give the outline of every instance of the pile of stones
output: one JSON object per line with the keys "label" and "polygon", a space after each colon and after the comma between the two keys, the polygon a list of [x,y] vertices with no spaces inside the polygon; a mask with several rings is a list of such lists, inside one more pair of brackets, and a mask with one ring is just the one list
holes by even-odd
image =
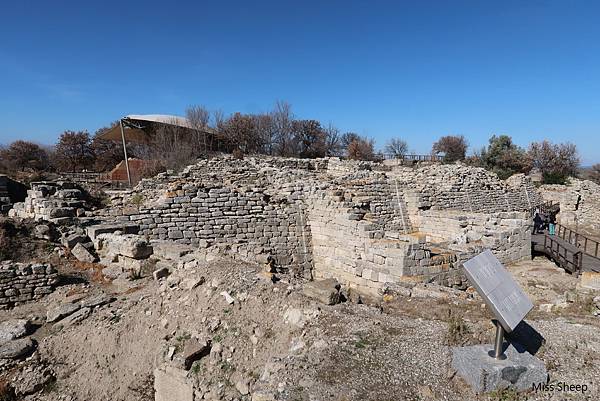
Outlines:
{"label": "pile of stones", "polygon": [[85,215],[85,208],[86,192],[80,187],[72,182],[64,181],[56,182],[37,182],[31,183],[31,189],[27,191],[27,197],[24,202],[15,203],[9,213],[9,217],[28,218],[32,218],[36,220],[43,220],[59,224],[67,222],[76,217],[80,217]]}

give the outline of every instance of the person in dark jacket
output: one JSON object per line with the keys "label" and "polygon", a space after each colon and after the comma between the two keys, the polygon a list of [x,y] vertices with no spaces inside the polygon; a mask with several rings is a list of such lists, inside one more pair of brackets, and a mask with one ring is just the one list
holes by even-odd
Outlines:
{"label": "person in dark jacket", "polygon": [[533,220],[534,222],[534,227],[533,234],[537,234],[541,232],[542,224],[543,224],[543,220],[539,213],[536,212]]}

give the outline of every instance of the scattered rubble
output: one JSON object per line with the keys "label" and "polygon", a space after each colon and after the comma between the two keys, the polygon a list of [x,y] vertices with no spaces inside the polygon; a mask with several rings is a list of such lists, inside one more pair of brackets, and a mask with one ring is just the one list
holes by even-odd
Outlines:
{"label": "scattered rubble", "polygon": [[[539,353],[553,378],[589,383],[600,374],[600,343],[595,334],[600,324],[600,297],[593,285],[595,278],[582,275],[581,281],[537,260],[531,260],[529,217],[525,211],[541,198],[527,177],[520,175],[503,182],[484,170],[459,165],[391,167],[333,159],[307,160],[248,157],[242,160],[221,157],[201,161],[178,174],[162,174],[119,197],[121,203],[96,212],[86,204],[86,192],[67,183],[36,183],[25,202],[16,206],[10,214],[38,220],[27,233],[52,247],[52,263],[3,262],[0,269],[0,297],[7,309],[0,312],[0,373],[15,394],[27,400],[143,400],[170,401],[225,400],[232,401],[345,399],[352,400],[411,399],[467,400],[476,397],[452,372],[447,334],[460,322],[461,343],[473,345],[488,342],[493,334],[489,311],[461,275],[460,262],[487,246],[506,262],[536,305],[528,321],[547,341]],[[59,285],[57,273],[68,265],[76,272]],[[144,202],[135,208],[127,207],[127,197],[143,195]],[[532,394],[531,400],[542,400],[543,396]]]}

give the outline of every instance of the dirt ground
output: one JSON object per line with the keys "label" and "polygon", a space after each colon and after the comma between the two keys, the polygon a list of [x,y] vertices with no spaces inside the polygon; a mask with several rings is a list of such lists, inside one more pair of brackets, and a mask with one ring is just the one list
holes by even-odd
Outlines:
{"label": "dirt ground", "polygon": [[[181,349],[189,339],[210,338],[214,347],[219,343],[220,355],[200,360],[189,373],[196,378],[202,399],[251,400],[237,390],[238,382],[248,383],[252,394],[266,394],[280,400],[506,400],[529,399],[533,400],[600,399],[600,317],[591,315],[584,301],[562,302],[566,292],[575,291],[578,279],[563,272],[545,259],[537,258],[511,266],[510,270],[534,301],[535,307],[526,320],[546,341],[536,353],[546,364],[552,381],[589,385],[588,393],[528,393],[521,395],[505,392],[488,395],[475,395],[451,368],[451,347],[457,345],[490,343],[493,335],[490,313],[479,299],[394,297],[379,305],[365,305],[346,302],[335,306],[326,306],[304,296],[300,284],[284,278],[275,284],[263,277],[258,266],[224,259],[204,263],[194,270],[178,271],[167,280],[140,279],[125,284],[99,281],[94,270],[71,268],[72,283],[65,285],[38,303],[22,305],[0,313],[0,322],[12,318],[26,318],[39,325],[33,336],[39,345],[29,364],[48,363],[57,378],[41,392],[22,399],[46,401],[154,400],[153,373],[169,348]],[[76,302],[99,293],[111,294],[115,301],[95,308],[89,317],[78,324],[61,329],[44,322],[47,310],[66,302]],[[236,300],[232,305],[225,300],[224,290]],[[3,373],[7,379],[19,373],[17,369]],[[541,309],[540,304],[560,305],[549,309]],[[191,289],[190,282],[201,283]]]}

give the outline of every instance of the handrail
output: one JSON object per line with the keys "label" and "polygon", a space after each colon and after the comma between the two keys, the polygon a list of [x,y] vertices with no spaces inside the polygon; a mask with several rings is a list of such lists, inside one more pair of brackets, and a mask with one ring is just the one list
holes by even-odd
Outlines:
{"label": "handrail", "polygon": [[536,211],[540,211],[539,212],[544,214],[553,211],[553,209],[560,205],[558,204],[560,203],[555,203],[551,200],[549,201],[545,201],[537,205],[530,208],[529,213],[530,211],[530,216],[533,217],[534,216]]}
{"label": "handrail", "polygon": [[[578,275],[581,271],[583,266],[583,255],[582,251],[573,252],[568,250],[568,249],[550,236],[546,234],[544,236],[544,250],[562,267]],[[568,257],[568,253],[572,254],[571,258]]]}
{"label": "handrail", "polygon": [[[568,228],[561,224],[556,224],[556,235],[566,241],[580,249],[585,254],[595,258],[600,259],[599,255],[600,253],[600,242],[592,239],[569,228]],[[592,250],[588,251],[589,247]]]}
{"label": "handrail", "polygon": [[385,160],[392,160],[417,161],[442,161],[443,159],[441,156],[428,154],[422,155],[424,154],[412,154],[398,155],[389,153],[385,153],[383,156]]}

